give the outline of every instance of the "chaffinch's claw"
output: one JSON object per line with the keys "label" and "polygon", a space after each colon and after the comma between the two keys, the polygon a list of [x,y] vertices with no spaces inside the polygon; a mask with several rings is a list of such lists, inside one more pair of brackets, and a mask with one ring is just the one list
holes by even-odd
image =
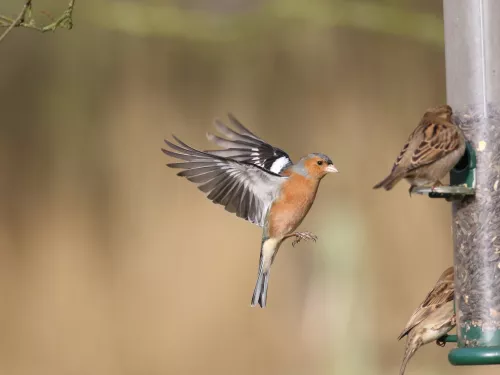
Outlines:
{"label": "chaffinch's claw", "polygon": [[317,241],[318,237],[315,235],[309,232],[296,232],[291,234],[287,237],[291,237],[293,236],[296,238],[295,239],[292,243],[292,247],[296,247],[294,246],[299,243],[302,240],[311,240],[315,242]]}

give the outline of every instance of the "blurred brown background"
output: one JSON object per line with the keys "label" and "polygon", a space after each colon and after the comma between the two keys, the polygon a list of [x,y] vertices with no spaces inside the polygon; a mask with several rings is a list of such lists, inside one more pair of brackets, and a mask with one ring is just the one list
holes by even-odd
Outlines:
{"label": "blurred brown background", "polygon": [[[404,343],[395,339],[411,314],[444,269],[452,263],[450,204],[416,195],[410,199],[404,182],[390,193],[370,189],[387,174],[405,139],[427,107],[446,102],[441,1],[429,0],[379,1],[273,0],[189,0],[165,1],[77,0],[73,30],[44,35],[28,30],[15,29],[0,45],[0,373],[12,375],[233,374],[398,374]],[[164,166],[170,160],[159,151],[172,132],[195,147],[209,147],[204,135],[215,117],[223,117],[229,110],[265,140],[288,151],[294,160],[311,151],[329,154],[341,173],[324,179],[316,203],[301,227],[319,235],[319,243],[284,244],[273,268],[267,310],[249,308],[256,275],[261,229],[231,215],[208,201],[195,187]],[[494,374],[494,368],[453,368],[447,361],[448,350],[430,344],[417,353],[406,374]],[[65,0],[33,0],[35,15],[43,23],[42,9],[58,16],[67,5]],[[22,0],[1,1],[0,13],[13,15],[21,9]]]}

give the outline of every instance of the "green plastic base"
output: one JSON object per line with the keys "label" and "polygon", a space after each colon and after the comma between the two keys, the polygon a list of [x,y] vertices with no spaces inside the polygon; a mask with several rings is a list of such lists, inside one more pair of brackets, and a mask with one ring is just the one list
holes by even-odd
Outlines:
{"label": "green plastic base", "polygon": [[489,365],[500,364],[500,346],[495,347],[476,347],[460,348],[452,349],[448,355],[448,359],[451,364],[455,366],[485,365]]}

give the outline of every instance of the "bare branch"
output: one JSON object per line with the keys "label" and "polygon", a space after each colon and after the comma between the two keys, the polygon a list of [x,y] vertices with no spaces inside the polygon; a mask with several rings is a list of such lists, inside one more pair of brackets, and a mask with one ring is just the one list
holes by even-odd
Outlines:
{"label": "bare branch", "polygon": [[50,31],[54,31],[59,28],[72,29],[73,25],[72,17],[75,0],[70,0],[67,9],[56,19],[51,23],[45,26],[38,26],[35,21],[32,15],[32,0],[26,0],[22,10],[15,20],[0,14],[0,27],[6,27],[7,29],[0,36],[0,42],[4,39],[7,34],[12,31],[13,28],[20,27],[31,29],[44,33]]}
{"label": "bare branch", "polygon": [[[24,5],[22,10],[14,21],[12,21],[5,31],[0,35],[0,42],[2,41],[13,28],[23,23],[24,21],[25,16],[29,8],[30,10],[31,8],[31,0],[27,0]],[[5,17],[1,16],[2,23]]]}

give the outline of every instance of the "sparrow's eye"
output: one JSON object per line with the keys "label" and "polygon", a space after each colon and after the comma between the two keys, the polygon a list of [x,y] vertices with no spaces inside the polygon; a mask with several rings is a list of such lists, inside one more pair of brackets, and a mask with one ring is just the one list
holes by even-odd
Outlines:
{"label": "sparrow's eye", "polygon": [[321,161],[317,161],[317,164],[321,166],[323,163],[323,161],[319,160]]}

